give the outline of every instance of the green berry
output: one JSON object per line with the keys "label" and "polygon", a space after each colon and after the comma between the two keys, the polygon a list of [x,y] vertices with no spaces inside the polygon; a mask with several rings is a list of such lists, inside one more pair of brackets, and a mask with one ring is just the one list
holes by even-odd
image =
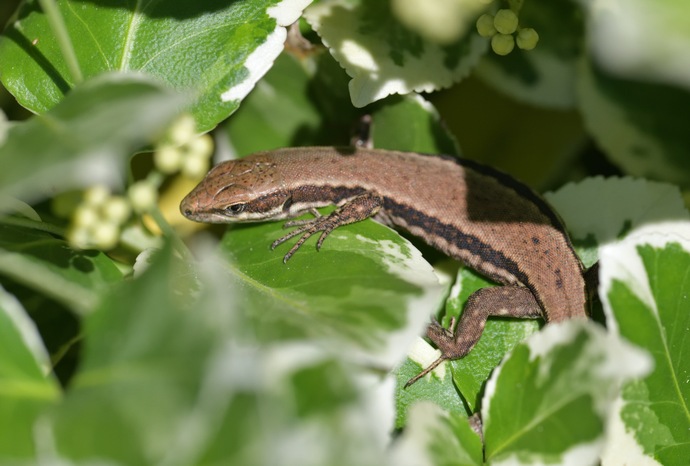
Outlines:
{"label": "green berry", "polygon": [[539,38],[538,33],[532,28],[522,28],[518,33],[516,39],[517,46],[521,49],[526,50],[531,50],[537,45]]}
{"label": "green berry", "polygon": [[489,14],[482,14],[478,19],[476,23],[476,27],[478,32],[480,36],[485,37],[490,37],[494,35],[497,31],[494,25],[494,19],[493,15]]}
{"label": "green berry", "polygon": [[208,158],[212,155],[213,151],[213,141],[212,137],[207,134],[198,137],[189,142],[188,147],[188,151],[190,155],[198,156],[204,158]]}
{"label": "green berry", "polygon": [[92,246],[91,241],[91,236],[88,229],[79,227],[73,227],[68,233],[67,239],[72,246],[79,249],[87,249]]}
{"label": "green berry", "polygon": [[165,145],[158,148],[154,153],[153,159],[156,167],[159,171],[165,174],[170,174],[179,170],[182,162],[182,153],[179,147],[169,145]]}
{"label": "green berry", "polygon": [[72,219],[72,224],[77,228],[89,228],[96,224],[100,220],[100,216],[96,207],[85,203],[79,206],[74,213]]}
{"label": "green berry", "polygon": [[156,188],[150,183],[146,181],[140,181],[133,184],[128,190],[128,194],[131,204],[135,211],[140,212],[145,212],[154,207],[157,201],[158,195]]}
{"label": "green berry", "polygon": [[106,186],[102,185],[94,185],[85,191],[83,197],[84,203],[93,206],[100,206],[108,199],[110,195],[110,191]]}
{"label": "green berry", "polygon": [[491,44],[492,48],[497,55],[504,56],[508,54],[513,50],[515,43],[514,39],[512,35],[504,34],[497,34],[492,37]]}
{"label": "green berry", "polygon": [[118,225],[112,222],[103,221],[100,222],[91,229],[91,236],[90,241],[97,249],[107,250],[116,246],[119,240],[120,229]]}
{"label": "green berry", "polygon": [[504,34],[513,34],[517,30],[518,22],[518,17],[512,10],[508,9],[500,9],[496,14],[494,18],[494,26],[499,33]]}
{"label": "green berry", "polygon": [[113,196],[102,206],[102,210],[105,220],[121,225],[128,219],[131,213],[131,207],[127,200],[120,196]]}
{"label": "green berry", "polygon": [[182,173],[189,178],[194,179],[200,179],[209,169],[208,157],[201,153],[190,153],[184,160],[182,166]]}
{"label": "green berry", "polygon": [[196,122],[193,116],[187,113],[185,113],[179,117],[173,124],[169,132],[169,136],[174,145],[180,145],[185,144],[194,138],[196,134]]}

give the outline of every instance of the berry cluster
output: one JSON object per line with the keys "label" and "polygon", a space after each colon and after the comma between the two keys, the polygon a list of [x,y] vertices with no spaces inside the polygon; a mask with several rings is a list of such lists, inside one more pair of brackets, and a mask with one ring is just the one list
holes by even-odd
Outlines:
{"label": "berry cluster", "polygon": [[187,177],[195,179],[202,177],[208,169],[208,165],[213,149],[213,141],[209,135],[196,135],[196,123],[191,115],[185,114],[177,120],[171,129],[167,138],[159,144],[154,154],[154,164],[159,171],[167,175],[180,171]]}
{"label": "berry cluster", "polygon": [[87,248],[94,247],[100,249],[112,249],[118,242],[122,227],[131,216],[132,208],[130,201],[122,196],[112,195],[107,187],[102,185],[96,185],[85,191],[81,203],[74,212],[72,219],[72,224],[67,238],[71,244],[79,248]]}
{"label": "berry cluster", "polygon": [[73,246],[84,249],[93,248],[104,250],[112,249],[119,243],[122,231],[133,213],[143,215],[155,208],[159,197],[158,191],[166,176],[180,171],[185,176],[195,179],[201,178],[207,170],[213,150],[213,142],[210,136],[196,134],[196,123],[190,115],[184,115],[173,124],[167,135],[157,146],[153,156],[154,168],[145,179],[135,182],[128,188],[126,196],[113,195],[107,187],[102,185],[93,186],[85,191],[81,202],[73,213],[68,239]]}
{"label": "berry cluster", "polygon": [[491,46],[495,53],[503,56],[509,54],[514,49],[515,43],[521,49],[526,50],[530,50],[535,47],[539,39],[537,32],[532,28],[520,28],[517,14],[512,9],[502,9],[497,11],[495,15],[488,14],[484,14],[478,18],[476,25],[478,33],[483,37],[491,38]]}

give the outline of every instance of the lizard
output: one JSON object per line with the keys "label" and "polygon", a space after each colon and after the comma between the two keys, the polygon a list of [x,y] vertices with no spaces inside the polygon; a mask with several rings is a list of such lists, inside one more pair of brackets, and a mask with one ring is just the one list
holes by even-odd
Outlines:
{"label": "lizard", "polygon": [[[180,212],[192,221],[211,223],[258,222],[290,219],[309,212],[313,219],[286,222],[285,227],[297,227],[271,244],[272,249],[293,238],[299,237],[282,259],[286,263],[310,236],[320,233],[316,246],[319,250],[327,236],[338,227],[371,218],[391,227],[407,231],[447,255],[458,260],[501,286],[479,289],[468,298],[458,322],[453,318],[448,329],[434,321],[428,326],[426,335],[442,353],[440,357],[407,383],[406,388],[446,360],[462,358],[475,346],[489,317],[542,318],[547,323],[588,317],[588,293],[583,265],[576,253],[562,221],[554,209],[528,186],[493,168],[462,158],[367,148],[299,147],[260,152],[240,159],[223,162],[213,167],[205,177],[180,203]],[[329,215],[321,215],[316,209],[329,205],[338,206]]]}

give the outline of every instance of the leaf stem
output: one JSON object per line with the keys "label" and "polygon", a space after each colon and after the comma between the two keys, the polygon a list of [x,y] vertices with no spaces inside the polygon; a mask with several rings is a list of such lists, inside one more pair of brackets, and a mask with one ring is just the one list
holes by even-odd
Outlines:
{"label": "leaf stem", "polygon": [[75,84],[79,84],[83,81],[83,77],[73,45],[68,33],[64,20],[58,8],[55,0],[39,0],[41,7],[46,15],[52,30],[56,37],[62,53]]}
{"label": "leaf stem", "polygon": [[78,343],[85,338],[81,332],[60,346],[57,350],[51,357],[51,364],[53,372],[55,368],[58,364],[73,346]]}

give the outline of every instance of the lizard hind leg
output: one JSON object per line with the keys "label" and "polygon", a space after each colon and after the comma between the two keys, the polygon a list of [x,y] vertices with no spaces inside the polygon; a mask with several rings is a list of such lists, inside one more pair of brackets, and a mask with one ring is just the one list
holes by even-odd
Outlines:
{"label": "lizard hind leg", "polygon": [[488,317],[538,318],[543,316],[541,307],[532,293],[528,288],[514,285],[498,286],[478,290],[469,297],[456,328],[454,318],[449,329],[444,328],[437,322],[432,322],[427,329],[426,335],[441,352],[441,356],[420,374],[406,383],[405,388],[417,381],[444,361],[462,358],[469,353],[478,341],[484,329]]}

